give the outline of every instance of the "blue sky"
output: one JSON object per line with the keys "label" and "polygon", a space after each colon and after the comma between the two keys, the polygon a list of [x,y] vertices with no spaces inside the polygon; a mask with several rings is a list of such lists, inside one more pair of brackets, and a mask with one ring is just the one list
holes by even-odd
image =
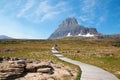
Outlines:
{"label": "blue sky", "polygon": [[5,35],[16,38],[24,38],[33,39],[31,38],[38,39],[47,39],[50,35],[52,33],[57,29],[59,24],[65,19],[69,17],[75,17],[78,21],[80,25],[83,25],[87,27],[93,27],[97,28],[98,31],[104,34],[120,34],[120,0],[0,0],[0,35]]}

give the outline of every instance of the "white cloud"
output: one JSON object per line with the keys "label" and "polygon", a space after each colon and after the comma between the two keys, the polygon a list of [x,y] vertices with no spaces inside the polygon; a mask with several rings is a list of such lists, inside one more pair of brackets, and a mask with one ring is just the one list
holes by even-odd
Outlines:
{"label": "white cloud", "polygon": [[47,13],[50,11],[51,11],[52,8],[53,7],[48,4],[48,1],[43,1],[41,2],[40,2],[38,7],[35,12],[35,13],[38,17],[40,14]]}
{"label": "white cloud", "polygon": [[91,21],[94,20],[95,16],[95,12],[97,1],[98,0],[82,0],[81,2],[81,6],[80,10],[81,14],[79,18],[82,22],[86,22],[85,21],[89,24],[94,22]]}
{"label": "white cloud", "polygon": [[24,8],[23,6],[22,11],[21,9],[17,15],[17,17],[21,18],[22,17],[30,21],[37,23],[43,22],[43,21],[52,19],[57,16],[61,13],[66,12],[72,8],[69,8],[68,10],[67,6],[67,2],[65,1],[57,1],[55,5],[54,0],[52,3],[52,0],[43,0],[35,2],[34,0],[28,0],[25,5],[23,3]]}
{"label": "white cloud", "polygon": [[35,21],[36,19],[36,22],[42,22],[46,20],[52,19],[60,14],[60,13],[65,12],[70,9],[65,8],[65,7],[67,3],[64,1],[59,2],[53,5],[49,3],[51,2],[48,0],[44,0],[46,1],[42,1],[39,3],[39,7],[36,9],[35,13],[36,17]]}
{"label": "white cloud", "polygon": [[[51,20],[59,16],[63,16],[60,14],[66,14],[68,16],[73,14],[75,13],[70,13],[68,12],[73,10],[73,9],[70,5],[69,1],[65,1],[61,0],[63,1],[59,0],[61,1],[47,0],[35,0],[37,1],[33,0],[15,0],[14,3],[5,3],[5,7],[6,5],[5,9],[1,10],[0,11],[2,14],[5,10],[5,12],[7,11],[11,13],[9,14],[18,18],[23,18],[27,20],[35,23],[39,23],[43,22],[47,20]],[[9,9],[9,4],[12,7],[10,8]]]}
{"label": "white cloud", "polygon": [[107,1],[101,0],[102,1],[96,0],[81,0],[80,13],[79,18],[81,23],[83,23],[85,25],[89,26],[93,26],[100,27],[106,20],[108,14],[108,10],[107,7],[109,6],[107,6],[111,1],[112,0]]}
{"label": "white cloud", "polygon": [[50,19],[54,17],[56,17],[54,16],[59,14],[59,12],[50,12],[52,13],[48,13],[43,16],[40,21],[42,22],[48,19]]}
{"label": "white cloud", "polygon": [[34,6],[34,2],[35,4],[34,0],[27,0],[27,1],[24,7],[17,15],[17,17],[19,17],[24,16],[27,11]]}
{"label": "white cloud", "polygon": [[79,17],[81,21],[82,19],[83,22],[88,20],[88,17],[84,16],[81,16]]}
{"label": "white cloud", "polygon": [[83,0],[83,3],[81,4],[83,4],[81,9],[83,12],[84,13],[90,13],[94,11],[96,4],[96,0]]}
{"label": "white cloud", "polygon": [[97,23],[96,22],[96,27],[100,27],[106,20],[106,15],[103,15],[99,17]]}

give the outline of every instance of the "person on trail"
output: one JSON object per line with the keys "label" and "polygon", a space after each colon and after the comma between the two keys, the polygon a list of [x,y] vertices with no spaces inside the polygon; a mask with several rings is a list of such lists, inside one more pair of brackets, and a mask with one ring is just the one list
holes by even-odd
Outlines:
{"label": "person on trail", "polygon": [[54,45],[52,48],[52,50],[58,50],[58,46],[59,45],[55,44]]}

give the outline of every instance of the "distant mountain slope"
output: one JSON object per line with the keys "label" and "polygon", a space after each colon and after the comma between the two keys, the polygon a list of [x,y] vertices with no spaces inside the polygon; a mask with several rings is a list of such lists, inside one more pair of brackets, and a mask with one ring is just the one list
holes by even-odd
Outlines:
{"label": "distant mountain slope", "polygon": [[12,38],[5,35],[0,35],[0,39],[12,39]]}
{"label": "distant mountain slope", "polygon": [[111,34],[109,35],[105,35],[97,36],[97,38],[103,38],[101,39],[107,38],[120,39],[120,34]]}
{"label": "distant mountain slope", "polygon": [[57,30],[53,33],[51,35],[49,38],[50,39],[60,38],[64,37],[75,36],[91,37],[95,35],[98,35],[99,34],[96,29],[97,28],[89,28],[79,25],[76,19],[74,18],[68,18],[61,23],[63,24],[60,24]]}

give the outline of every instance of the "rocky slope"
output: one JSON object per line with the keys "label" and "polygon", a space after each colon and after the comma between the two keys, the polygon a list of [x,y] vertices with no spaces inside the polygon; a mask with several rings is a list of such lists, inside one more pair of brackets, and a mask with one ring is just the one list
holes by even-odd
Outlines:
{"label": "rocky slope", "polygon": [[63,24],[60,24],[57,30],[53,33],[51,35],[49,38],[50,39],[60,38],[68,36],[83,36],[87,37],[97,35],[99,34],[96,29],[97,28],[89,28],[79,25],[76,19],[74,18],[68,18],[61,23]]}
{"label": "rocky slope", "polygon": [[27,59],[15,58],[5,57],[7,58],[3,57],[0,57],[0,80],[67,80],[67,79],[71,80],[75,80],[75,79],[77,75],[77,70],[73,69],[69,68],[71,67],[65,66],[62,64],[57,64],[56,62],[52,61],[35,60]]}

